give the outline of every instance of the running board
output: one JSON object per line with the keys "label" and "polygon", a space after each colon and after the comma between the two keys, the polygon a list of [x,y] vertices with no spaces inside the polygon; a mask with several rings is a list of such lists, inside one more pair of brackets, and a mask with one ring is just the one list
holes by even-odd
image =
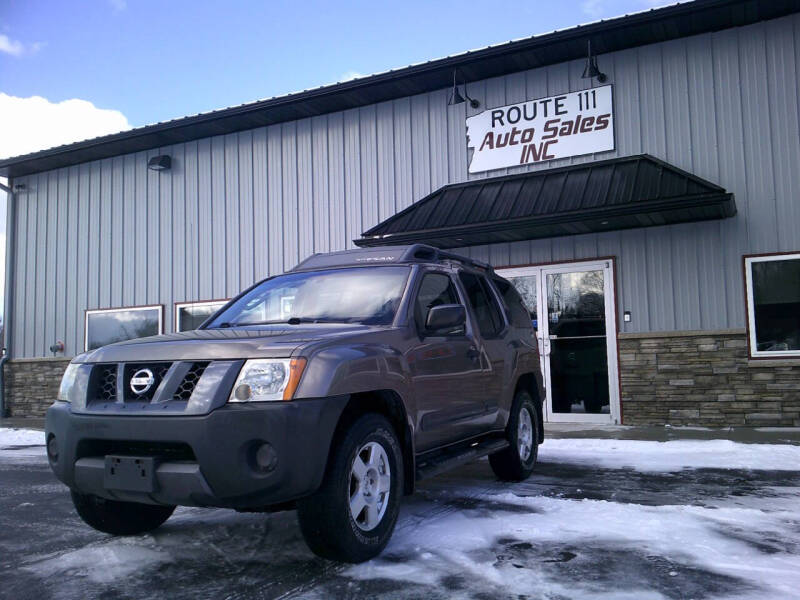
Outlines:
{"label": "running board", "polygon": [[416,479],[420,480],[434,476],[464,464],[502,450],[509,447],[509,442],[505,439],[493,437],[479,442],[476,444],[454,450],[446,451],[419,464],[416,470]]}

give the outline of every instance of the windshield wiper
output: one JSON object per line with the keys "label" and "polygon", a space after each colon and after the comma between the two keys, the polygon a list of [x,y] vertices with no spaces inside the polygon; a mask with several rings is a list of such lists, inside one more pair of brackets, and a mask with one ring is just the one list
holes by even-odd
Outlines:
{"label": "windshield wiper", "polygon": [[271,320],[269,321],[241,322],[224,322],[213,328],[215,329],[226,328],[241,327],[255,325],[285,324],[287,322],[283,320]]}
{"label": "windshield wiper", "polygon": [[347,323],[348,321],[340,319],[310,318],[305,317],[291,317],[287,320],[271,320],[247,322],[224,322],[213,328],[225,328],[240,327],[262,325],[271,325],[282,324],[297,325],[307,323]]}
{"label": "windshield wiper", "polygon": [[347,323],[348,321],[344,319],[329,319],[323,318],[295,317],[291,317],[285,322],[291,325],[296,325],[306,323]]}

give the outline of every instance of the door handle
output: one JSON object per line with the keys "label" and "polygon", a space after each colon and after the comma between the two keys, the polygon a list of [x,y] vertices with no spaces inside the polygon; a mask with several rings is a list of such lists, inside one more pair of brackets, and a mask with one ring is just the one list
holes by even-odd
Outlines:
{"label": "door handle", "polygon": [[471,359],[473,362],[477,362],[480,356],[480,352],[478,350],[475,346],[470,346],[467,351],[467,357]]}

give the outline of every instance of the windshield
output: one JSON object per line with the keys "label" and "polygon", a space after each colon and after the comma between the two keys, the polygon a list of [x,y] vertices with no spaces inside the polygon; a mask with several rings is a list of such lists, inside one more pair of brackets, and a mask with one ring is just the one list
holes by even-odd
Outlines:
{"label": "windshield", "polygon": [[252,289],[214,319],[208,327],[213,328],[282,323],[307,323],[332,322],[377,325],[391,324],[401,299],[410,270],[404,266],[364,267],[287,274],[270,279]]}

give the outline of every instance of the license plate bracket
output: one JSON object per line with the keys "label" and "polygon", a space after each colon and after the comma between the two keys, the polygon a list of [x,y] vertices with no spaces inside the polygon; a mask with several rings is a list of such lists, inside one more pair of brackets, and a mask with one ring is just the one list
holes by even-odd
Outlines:
{"label": "license plate bracket", "polygon": [[157,487],[156,471],[157,463],[155,457],[140,457],[107,455],[105,458],[104,487],[111,490],[130,491],[151,493],[156,491]]}

